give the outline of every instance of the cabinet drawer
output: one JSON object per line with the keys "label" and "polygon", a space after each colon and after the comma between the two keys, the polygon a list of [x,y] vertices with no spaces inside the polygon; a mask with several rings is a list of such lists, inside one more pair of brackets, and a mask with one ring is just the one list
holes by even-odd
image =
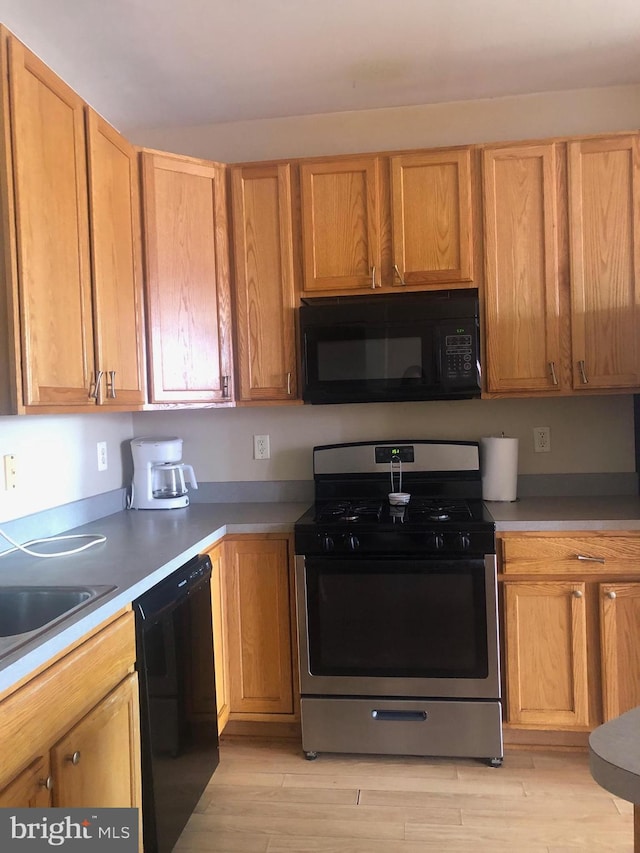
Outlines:
{"label": "cabinet drawer", "polygon": [[640,574],[640,535],[612,535],[595,532],[551,536],[505,536],[501,538],[502,572],[509,574],[547,574],[551,573],[576,574]]}

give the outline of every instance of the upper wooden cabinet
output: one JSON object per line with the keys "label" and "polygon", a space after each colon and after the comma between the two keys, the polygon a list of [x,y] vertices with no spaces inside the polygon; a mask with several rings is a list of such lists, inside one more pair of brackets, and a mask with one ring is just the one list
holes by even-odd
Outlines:
{"label": "upper wooden cabinet", "polygon": [[558,244],[557,177],[557,145],[543,144],[489,148],[483,151],[485,265],[486,373],[488,392],[560,391],[567,388],[561,361],[560,288]]}
{"label": "upper wooden cabinet", "polygon": [[634,388],[640,386],[640,136],[629,135],[570,142],[568,146],[571,285],[572,356],[573,387],[579,389]]}
{"label": "upper wooden cabinet", "polygon": [[380,162],[377,156],[329,159],[303,162],[300,167],[304,292],[311,294],[318,291],[343,291],[373,289],[381,286],[380,203]]}
{"label": "upper wooden cabinet", "polygon": [[148,345],[150,368],[149,403],[211,404],[232,402],[233,398],[229,256],[224,167],[217,163],[160,152],[148,151],[142,153],[144,242],[146,258]]}
{"label": "upper wooden cabinet", "polygon": [[573,393],[640,388],[640,297],[638,279],[640,260],[640,143],[638,134],[621,134],[614,137],[485,148],[483,155],[486,278],[485,297],[485,333],[487,392],[501,394]]}
{"label": "upper wooden cabinet", "polygon": [[238,381],[237,399],[244,402],[295,400],[297,393],[296,321],[297,298],[294,279],[291,168],[289,164],[233,167],[231,171],[235,273],[235,295],[236,361]]}
{"label": "upper wooden cabinet", "polygon": [[88,108],[84,101],[21,43],[2,28],[2,148],[0,152],[2,175],[2,253],[5,290],[0,299],[0,321],[6,331],[3,365],[0,369],[0,409],[3,413],[93,410],[97,404],[128,410],[142,407],[145,397],[138,185],[134,154],[127,142]]}
{"label": "upper wooden cabinet", "polygon": [[84,110],[83,100],[16,39],[8,37],[11,145],[15,215],[16,244],[24,406],[63,405],[85,406],[95,404],[89,395],[94,366]]}
{"label": "upper wooden cabinet", "polygon": [[97,402],[106,406],[130,405],[135,408],[146,401],[146,383],[143,302],[143,284],[141,262],[140,201],[137,153],[125,138],[93,111],[87,107],[87,117],[90,211],[90,228],[94,290],[93,315],[95,338],[95,362],[100,380],[97,384]]}
{"label": "upper wooden cabinet", "polygon": [[471,148],[428,151],[391,157],[391,175],[394,285],[421,285],[434,287],[467,286],[473,279],[473,229],[471,163]]}

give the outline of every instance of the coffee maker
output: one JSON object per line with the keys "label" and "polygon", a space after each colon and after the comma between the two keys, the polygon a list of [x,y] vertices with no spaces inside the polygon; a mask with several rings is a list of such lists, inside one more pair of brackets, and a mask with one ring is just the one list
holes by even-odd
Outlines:
{"label": "coffee maker", "polygon": [[157,438],[143,437],[130,440],[134,470],[130,500],[130,509],[169,509],[186,507],[190,503],[185,480],[194,488],[198,487],[192,466],[181,462],[183,440],[175,437],[167,438]]}

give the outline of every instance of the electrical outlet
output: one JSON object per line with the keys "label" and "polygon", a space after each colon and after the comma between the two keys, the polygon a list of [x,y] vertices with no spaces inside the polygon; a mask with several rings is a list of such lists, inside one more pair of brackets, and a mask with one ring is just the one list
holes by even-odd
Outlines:
{"label": "electrical outlet", "polygon": [[550,427],[533,427],[534,441],[534,450],[536,453],[549,452],[551,451]]}
{"label": "electrical outlet", "polygon": [[107,442],[103,441],[97,443],[97,459],[98,471],[105,471],[108,469]]}
{"label": "electrical outlet", "polygon": [[270,459],[270,435],[254,435],[254,459],[258,460],[261,459]]}
{"label": "electrical outlet", "polygon": [[11,491],[17,489],[17,474],[16,457],[12,454],[8,454],[4,456],[4,465],[5,487],[5,491]]}

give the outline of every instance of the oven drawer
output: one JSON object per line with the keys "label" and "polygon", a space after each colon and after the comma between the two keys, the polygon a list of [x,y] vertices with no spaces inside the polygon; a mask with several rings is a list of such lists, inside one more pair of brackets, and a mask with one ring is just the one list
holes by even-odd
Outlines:
{"label": "oven drawer", "polygon": [[329,752],[487,758],[501,758],[503,753],[501,703],[497,701],[459,701],[332,698],[312,698],[302,697],[301,702],[302,734],[303,750],[308,753]]}
{"label": "oven drawer", "polygon": [[500,538],[502,559],[501,571],[506,574],[544,574],[555,573],[583,575],[587,573],[610,574],[640,574],[640,535],[627,534],[621,535],[596,532],[582,532],[565,535],[556,533],[549,535],[505,535]]}

